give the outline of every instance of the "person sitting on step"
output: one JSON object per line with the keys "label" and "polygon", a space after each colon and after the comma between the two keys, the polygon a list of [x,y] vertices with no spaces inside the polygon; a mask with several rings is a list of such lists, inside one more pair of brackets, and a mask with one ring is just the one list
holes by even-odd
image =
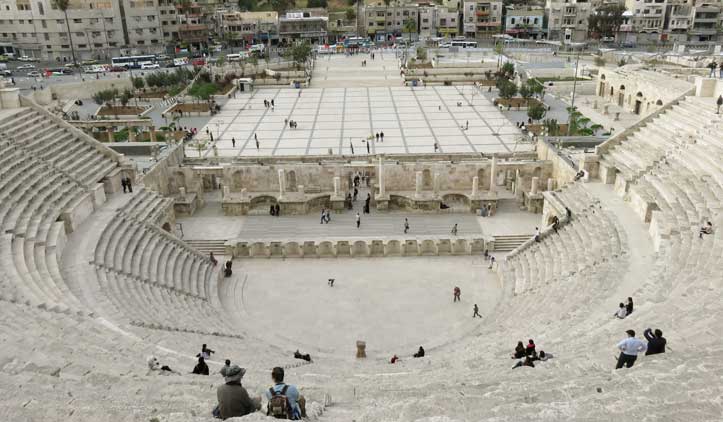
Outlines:
{"label": "person sitting on step", "polygon": [[713,234],[713,226],[712,224],[709,220],[706,225],[702,227],[701,228],[699,234],[699,238],[702,239],[704,234],[709,235],[709,234]]}

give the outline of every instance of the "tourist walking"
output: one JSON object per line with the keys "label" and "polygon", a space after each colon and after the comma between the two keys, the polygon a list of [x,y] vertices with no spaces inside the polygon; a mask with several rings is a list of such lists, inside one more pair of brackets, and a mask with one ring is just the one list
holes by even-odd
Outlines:
{"label": "tourist walking", "polygon": [[322,208],[321,213],[320,220],[320,224],[324,224],[326,219],[326,212],[324,208]]}
{"label": "tourist walking", "polygon": [[438,152],[439,148],[438,144],[435,140],[434,145],[434,151],[435,153]]}
{"label": "tourist walking", "polygon": [[352,141],[350,139],[350,146],[351,154],[354,155],[354,149]]}
{"label": "tourist walking", "polygon": [[360,228],[361,218],[359,213],[357,211],[356,216],[356,226],[358,229]]}
{"label": "tourist walking", "polygon": [[710,70],[709,77],[714,78],[715,76],[716,70],[718,66],[717,62],[714,59],[713,61],[709,63],[708,67]]}
{"label": "tourist walking", "polygon": [[453,290],[453,302],[461,301],[461,289],[457,286],[455,286]]}
{"label": "tourist walking", "polygon": [[456,236],[458,232],[458,225],[459,224],[455,223],[451,231],[452,235]]}
{"label": "tourist walking", "polygon": [[376,142],[379,142],[380,135],[381,134],[377,133],[376,132],[375,137]]}
{"label": "tourist walking", "polygon": [[367,153],[370,154],[370,143],[368,142],[366,142],[366,145]]}
{"label": "tourist walking", "polygon": [[618,358],[616,369],[619,369],[623,367],[631,368],[634,364],[637,358],[638,353],[644,352],[647,350],[647,346],[640,340],[635,337],[635,330],[626,330],[628,337],[617,343],[617,347],[621,352]]}
{"label": "tourist walking", "polygon": [[404,233],[407,234],[409,230],[410,226],[409,225],[408,218],[405,217],[404,226]]}
{"label": "tourist walking", "polygon": [[477,304],[474,304],[473,310],[474,310],[473,318],[478,317],[482,318],[482,316],[478,313],[479,309]]}
{"label": "tourist walking", "polygon": [[723,104],[723,95],[719,95],[719,96],[716,102],[717,106],[717,110],[716,114],[720,114],[720,109]]}
{"label": "tourist walking", "polygon": [[380,133],[380,139],[383,144],[384,138],[384,133],[382,130]]}
{"label": "tourist walking", "polygon": [[235,142],[235,137],[232,137],[232,148],[235,148],[236,140]]}

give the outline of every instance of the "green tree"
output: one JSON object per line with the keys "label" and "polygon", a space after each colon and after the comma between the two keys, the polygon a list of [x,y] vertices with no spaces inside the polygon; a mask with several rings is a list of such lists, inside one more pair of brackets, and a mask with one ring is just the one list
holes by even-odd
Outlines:
{"label": "green tree", "polygon": [[312,8],[326,8],[327,6],[327,0],[308,0],[307,5],[307,7]]}
{"label": "green tree", "polygon": [[119,100],[120,102],[123,107],[127,106],[130,101],[133,97],[132,93],[128,88],[121,93]]}
{"label": "green tree", "polygon": [[548,136],[559,136],[560,132],[560,127],[556,119],[546,119],[543,121],[543,125],[545,128]]}
{"label": "green tree", "polygon": [[539,121],[545,116],[546,112],[546,108],[541,104],[537,102],[528,107],[527,114],[529,118],[535,121]]}
{"label": "green tree", "polygon": [[599,130],[603,128],[600,124],[591,124],[591,120],[578,111],[576,107],[568,107],[567,110],[569,114],[569,119],[567,135],[570,136],[592,136]]}
{"label": "green tree", "polygon": [[69,24],[68,14],[67,12],[70,4],[70,0],[53,0],[53,5],[64,13],[66,28],[74,66],[76,68],[78,67],[72,36]]}
{"label": "green tree", "polygon": [[529,99],[533,94],[528,84],[524,84],[523,83],[519,89],[519,95],[525,99]]}
{"label": "green tree", "polygon": [[538,80],[533,78],[531,79],[527,79],[526,83],[533,95],[536,95],[543,99],[544,95],[544,85]]}
{"label": "green tree", "polygon": [[427,59],[427,51],[425,48],[421,47],[417,47],[416,52],[416,57],[421,61],[426,61]]}
{"label": "green tree", "polygon": [[355,8],[347,8],[345,12],[345,17],[346,21],[350,22],[355,20],[357,16],[356,15],[356,11],[353,9]]}
{"label": "green tree", "polygon": [[509,99],[513,97],[517,94],[518,89],[516,85],[512,82],[503,78],[497,80],[496,86],[499,91],[499,94],[501,98]]}
{"label": "green tree", "polygon": [[283,12],[290,8],[291,8],[295,5],[295,1],[293,0],[269,0],[271,6],[273,10],[279,12]]}
{"label": "green tree", "polygon": [[588,32],[591,37],[598,39],[602,37],[614,37],[619,30],[620,27],[623,22],[623,14],[626,10],[625,6],[621,4],[605,4],[597,8],[588,18]]}
{"label": "green tree", "polygon": [[208,82],[201,82],[197,82],[189,89],[188,94],[194,97],[200,101],[207,101],[215,94],[217,90],[217,86],[215,84]]}
{"label": "green tree", "polygon": [[513,63],[509,62],[507,62],[502,65],[501,71],[504,76],[508,79],[511,79],[513,76],[515,71],[515,67]]}
{"label": "green tree", "polygon": [[137,90],[142,90],[145,86],[145,80],[141,77],[132,77],[131,79],[133,87]]}
{"label": "green tree", "polygon": [[256,4],[256,0],[239,0],[238,3],[240,10],[245,11],[250,11],[254,10]]}
{"label": "green tree", "polygon": [[293,61],[296,68],[298,70],[304,65],[311,55],[312,51],[311,45],[307,42],[302,42],[304,43],[297,44],[287,49],[285,54],[287,58]]}
{"label": "green tree", "polygon": [[410,18],[404,21],[403,32],[407,32],[409,34],[409,38],[410,44],[412,41],[412,33],[417,31],[417,25],[416,20]]}

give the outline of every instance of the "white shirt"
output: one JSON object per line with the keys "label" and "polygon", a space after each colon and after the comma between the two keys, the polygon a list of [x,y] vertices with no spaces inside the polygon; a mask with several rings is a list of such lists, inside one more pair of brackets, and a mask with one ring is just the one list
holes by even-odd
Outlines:
{"label": "white shirt", "polygon": [[647,347],[644,342],[634,337],[629,337],[617,343],[617,346],[624,354],[633,356],[637,356],[637,354],[646,351]]}
{"label": "white shirt", "polygon": [[624,319],[627,315],[627,311],[625,307],[621,307],[623,308],[619,308],[615,315],[617,318]]}

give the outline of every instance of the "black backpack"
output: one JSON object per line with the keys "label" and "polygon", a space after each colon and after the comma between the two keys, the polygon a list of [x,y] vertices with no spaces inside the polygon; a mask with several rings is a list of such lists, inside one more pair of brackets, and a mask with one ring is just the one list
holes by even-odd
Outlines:
{"label": "black backpack", "polygon": [[271,396],[267,408],[267,415],[279,419],[292,419],[293,413],[286,393],[289,385],[285,385],[280,392],[276,392],[273,387],[269,389]]}

